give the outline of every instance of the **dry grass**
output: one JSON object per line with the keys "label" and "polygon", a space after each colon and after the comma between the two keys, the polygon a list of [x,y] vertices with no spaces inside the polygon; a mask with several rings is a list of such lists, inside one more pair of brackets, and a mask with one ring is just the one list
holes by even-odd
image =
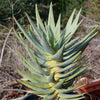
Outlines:
{"label": "dry grass", "polygon": [[[11,80],[17,80],[15,79],[21,77],[17,74],[16,67],[20,67],[20,68],[24,69],[24,67],[20,61],[20,56],[16,53],[15,48],[16,48],[22,52],[23,54],[27,55],[24,48],[23,47],[19,42],[15,36],[13,32],[12,32],[9,37],[7,41],[6,46],[4,50],[3,59],[1,64],[2,66],[0,68],[0,87],[3,87],[7,85],[7,81],[8,82]],[[0,33],[0,54],[3,46],[3,44],[5,39],[7,35],[7,33]]]}

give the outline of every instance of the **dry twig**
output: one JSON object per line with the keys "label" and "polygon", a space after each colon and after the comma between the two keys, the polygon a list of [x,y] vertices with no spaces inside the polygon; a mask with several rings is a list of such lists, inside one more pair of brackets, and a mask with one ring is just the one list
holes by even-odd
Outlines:
{"label": "dry twig", "polygon": [[6,44],[7,41],[9,36],[10,36],[11,33],[13,29],[13,27],[12,27],[9,32],[4,42],[3,47],[1,52],[0,61],[0,68],[1,66],[1,65],[3,57],[4,51]]}

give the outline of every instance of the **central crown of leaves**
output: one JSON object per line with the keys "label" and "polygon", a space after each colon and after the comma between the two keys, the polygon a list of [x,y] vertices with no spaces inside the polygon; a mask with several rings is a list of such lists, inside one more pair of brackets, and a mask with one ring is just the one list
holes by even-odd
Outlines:
{"label": "central crown of leaves", "polygon": [[17,24],[21,31],[27,39],[28,39],[32,46],[29,45],[22,36],[20,32],[17,34],[16,30],[15,33],[16,35],[27,51],[29,55],[29,59],[25,57],[22,53],[18,52],[23,59],[24,60],[21,60],[24,65],[29,71],[24,71],[18,68],[17,69],[20,74],[25,78],[27,79],[27,81],[19,80],[20,82],[33,90],[34,91],[26,91],[43,97],[43,100],[77,100],[81,99],[83,94],[75,95],[77,94],[69,94],[83,86],[77,87],[71,87],[73,82],[74,82],[75,78],[81,75],[89,70],[87,66],[82,67],[82,66],[87,60],[84,61],[79,64],[78,63],[86,56],[81,56],[82,53],[88,44],[88,43],[97,33],[98,32],[94,33],[95,32],[96,28],[81,40],[79,42],[80,37],[78,37],[72,40],[72,37],[81,23],[83,21],[78,22],[81,10],[78,13],[75,18],[75,10],[74,10],[67,23],[63,31],[60,30],[60,26],[61,16],[60,14],[57,23],[55,24],[52,7],[51,3],[50,7],[48,19],[48,22],[43,24],[41,19],[36,4],[36,13],[37,27],[30,18],[27,13],[26,15],[30,23],[29,31],[28,32],[20,25],[16,19],[15,20]]}

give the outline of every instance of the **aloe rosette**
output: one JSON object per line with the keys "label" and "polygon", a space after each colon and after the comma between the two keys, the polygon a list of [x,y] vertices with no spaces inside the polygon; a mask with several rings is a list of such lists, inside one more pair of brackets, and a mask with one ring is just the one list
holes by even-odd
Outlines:
{"label": "aloe rosette", "polygon": [[[36,26],[27,13],[26,14],[27,17],[29,21],[30,25],[28,29],[28,32],[22,27],[16,19],[15,20],[20,30],[29,41],[33,47],[29,45],[23,37],[19,31],[18,33],[14,30],[17,37],[23,45],[27,51],[29,55],[30,58],[25,57],[21,52],[17,51],[22,58],[21,62],[22,62],[24,66],[29,70],[25,71],[18,68],[17,69],[21,76],[22,76],[27,79],[27,81],[19,80],[18,81],[20,82],[31,89],[33,90],[27,91],[28,92],[43,97],[43,100],[78,100],[82,99],[84,94],[71,94],[71,93],[82,86],[71,87],[75,79],[89,70],[90,70],[86,64],[87,58],[85,61],[81,61],[84,59],[85,55],[82,56],[82,53],[88,44],[89,42],[97,33],[96,31],[97,27],[90,32],[90,33],[80,40],[81,36],[74,39],[72,39],[72,37],[75,32],[82,22],[82,19],[80,22],[79,19],[81,9],[75,17],[75,9],[72,13],[63,31],[60,30],[61,15],[59,15],[57,23],[55,24],[52,6],[52,2],[49,11],[48,22],[43,23],[41,19],[36,5],[35,10],[36,8],[36,18],[37,24]],[[84,66],[82,65],[85,64]]]}

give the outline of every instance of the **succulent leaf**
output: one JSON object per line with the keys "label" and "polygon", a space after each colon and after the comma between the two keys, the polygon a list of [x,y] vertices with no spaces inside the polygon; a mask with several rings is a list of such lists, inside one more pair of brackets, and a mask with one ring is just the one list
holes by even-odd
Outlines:
{"label": "succulent leaf", "polygon": [[52,60],[59,60],[57,61],[62,60],[64,47],[63,45],[58,51],[58,52],[54,54],[54,55],[49,58]]}
{"label": "succulent leaf", "polygon": [[36,15],[37,25],[38,29],[39,29],[40,25],[45,33],[45,29],[41,19],[38,11],[37,4],[36,5],[35,9],[36,7]]}
{"label": "succulent leaf", "polygon": [[29,21],[32,28],[33,28],[37,35],[41,42],[41,38],[42,34],[41,35],[40,31],[36,26],[27,13],[25,13],[25,14]]}
{"label": "succulent leaf", "polygon": [[50,94],[44,97],[42,100],[55,100],[55,98],[57,94],[56,92],[51,94]]}
{"label": "succulent leaf", "polygon": [[54,37],[54,33],[51,27],[49,25],[48,28],[48,38],[50,39],[48,39],[51,46],[52,47],[54,47],[54,42],[55,44]]}
{"label": "succulent leaf", "polygon": [[68,30],[70,29],[73,19],[76,9],[74,9],[68,21],[66,26],[66,30],[67,32],[65,33],[69,33]]}
{"label": "succulent leaf", "polygon": [[53,12],[52,6],[52,2],[50,5],[48,20],[48,26],[50,26],[53,31],[55,28],[55,24]]}
{"label": "succulent leaf", "polygon": [[79,52],[71,58],[65,61],[54,64],[57,66],[65,66],[70,64],[76,59],[78,59],[81,53],[81,51]]}
{"label": "succulent leaf", "polygon": [[83,96],[84,94],[85,93],[81,94],[77,95],[79,94],[75,95],[76,94],[67,94],[69,95],[65,94],[60,94],[59,96],[62,98],[71,99]]}
{"label": "succulent leaf", "polygon": [[45,34],[43,34],[42,37],[42,44],[45,51],[51,54],[54,54],[54,52],[52,48],[50,46],[46,38]]}
{"label": "succulent leaf", "polygon": [[60,39],[61,36],[60,31],[60,26],[61,18],[61,14],[60,14],[58,19],[57,22],[55,29],[55,34],[56,32],[55,36],[56,35],[55,41],[58,41],[56,40]]}

